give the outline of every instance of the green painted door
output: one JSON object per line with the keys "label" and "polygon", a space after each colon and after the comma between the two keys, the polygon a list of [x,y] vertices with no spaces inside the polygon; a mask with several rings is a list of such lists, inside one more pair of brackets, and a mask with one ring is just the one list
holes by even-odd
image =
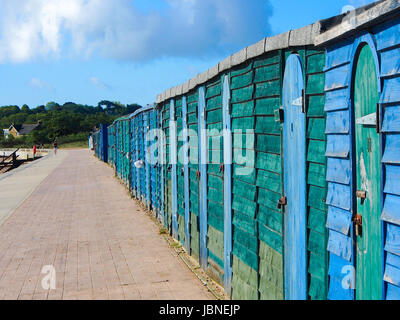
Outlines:
{"label": "green painted door", "polygon": [[381,212],[381,190],[380,167],[380,138],[376,128],[377,105],[379,100],[376,66],[372,51],[366,44],[361,50],[358,60],[355,78],[354,94],[355,130],[356,170],[356,185],[357,191],[356,213],[362,217],[362,227],[356,236],[356,294],[357,300],[382,300],[382,236],[380,216]]}

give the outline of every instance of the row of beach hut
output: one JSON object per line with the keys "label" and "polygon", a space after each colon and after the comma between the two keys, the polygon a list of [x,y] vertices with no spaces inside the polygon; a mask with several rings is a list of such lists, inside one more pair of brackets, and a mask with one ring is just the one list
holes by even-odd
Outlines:
{"label": "row of beach hut", "polygon": [[96,153],[102,160],[110,163],[135,197],[155,211],[160,221],[189,254],[196,258],[207,273],[223,286],[232,299],[291,300],[365,300],[400,299],[400,0],[383,0],[311,25],[263,40],[233,55],[186,83],[168,90],[157,97],[157,103],[117,120],[108,128],[103,126],[94,140]]}

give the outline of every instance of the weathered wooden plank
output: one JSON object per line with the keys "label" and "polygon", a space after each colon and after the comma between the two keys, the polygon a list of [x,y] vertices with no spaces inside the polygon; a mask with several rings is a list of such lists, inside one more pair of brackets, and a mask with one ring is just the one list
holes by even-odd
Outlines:
{"label": "weathered wooden plank", "polygon": [[251,71],[247,73],[236,77],[232,78],[231,83],[231,90],[232,90],[245,87],[249,85],[253,82],[253,71]]}
{"label": "weathered wooden plank", "polygon": [[400,256],[392,254],[393,253],[387,253],[386,262],[386,263],[399,269],[400,269]]}
{"label": "weathered wooden plank", "polygon": [[323,255],[326,251],[327,244],[326,242],[326,238],[321,234],[313,230],[310,230],[309,233],[308,242],[307,247],[310,252],[313,252],[319,255]]}
{"label": "weathered wooden plank", "polygon": [[350,184],[351,176],[351,164],[350,160],[344,159],[332,158],[328,158],[327,167],[327,171],[326,180],[330,182],[335,182],[337,183],[349,185]]}
{"label": "weathered wooden plank", "polygon": [[336,255],[337,254],[330,253],[329,256],[329,269],[328,273],[332,278],[341,279],[347,274],[349,270],[346,269],[351,268],[354,266],[349,261],[342,258]]}
{"label": "weathered wooden plank", "polygon": [[326,196],[326,188],[322,188],[315,186],[311,185],[309,188],[308,193],[308,206],[324,211],[326,210],[326,206],[325,202]]}
{"label": "weathered wooden plank", "polygon": [[348,88],[343,88],[345,89],[342,89],[331,91],[326,92],[325,103],[325,110],[326,112],[339,110],[344,110],[349,109],[349,92]]}
{"label": "weathered wooden plank", "polygon": [[386,301],[387,300],[391,300],[396,301],[400,300],[400,287],[393,285],[389,283],[387,287]]}
{"label": "weathered wooden plank", "polygon": [[256,98],[267,97],[276,96],[280,95],[281,87],[281,85],[280,80],[272,80],[274,81],[269,81],[262,83],[260,83],[256,84],[256,88],[255,95]]}
{"label": "weathered wooden plank", "polygon": [[331,230],[329,230],[329,232],[328,251],[348,261],[351,261],[352,251],[352,239],[349,237],[338,232]]}
{"label": "weathered wooden plank", "polygon": [[346,64],[344,65],[330,70],[325,73],[325,91],[329,91],[347,87],[349,86],[350,76],[350,64]]}
{"label": "weathered wooden plank", "polygon": [[247,199],[251,201],[255,201],[256,200],[257,188],[255,185],[246,183],[241,181],[237,179],[236,178],[233,182],[233,194],[235,194]]}
{"label": "weathered wooden plank", "polygon": [[308,120],[307,133],[307,138],[320,140],[324,140],[327,138],[326,137],[324,133],[326,125],[325,120],[324,118],[309,118]]}
{"label": "weathered wooden plank", "polygon": [[309,263],[308,272],[319,279],[323,281],[325,281],[327,274],[326,260],[327,260],[325,255],[321,256],[316,254],[312,252],[310,252],[309,259]]}
{"label": "weathered wooden plank", "polygon": [[232,205],[232,209],[242,213],[254,219],[256,214],[257,207],[257,203],[248,200],[237,195],[234,195],[233,198]]}
{"label": "weathered wooden plank", "polygon": [[276,65],[272,65],[256,69],[255,74],[254,81],[255,83],[267,81],[277,79],[279,79],[280,75],[280,65],[278,64],[274,64]]}
{"label": "weathered wooden plank", "polygon": [[385,281],[397,286],[400,286],[400,269],[387,263],[385,267],[384,280]]}
{"label": "weathered wooden plank", "polygon": [[207,87],[206,94],[206,98],[208,99],[212,97],[217,96],[221,94],[222,90],[221,82],[220,81],[216,81],[218,82],[212,84],[208,86]]}
{"label": "weathered wooden plank", "polygon": [[261,224],[259,224],[259,229],[258,227],[259,233],[259,239],[264,242],[273,249],[278,252],[282,254],[283,252],[283,244],[282,235],[276,232]]}
{"label": "weathered wooden plank", "polygon": [[388,223],[387,226],[386,241],[385,246],[385,250],[389,252],[398,256],[400,256],[400,227],[397,225],[393,225],[395,224]]}
{"label": "weathered wooden plank", "polygon": [[354,294],[353,290],[345,289],[343,287],[342,280],[341,278],[337,278],[331,277],[330,280],[328,298],[330,300],[337,300],[341,301],[352,300],[354,299]]}
{"label": "weathered wooden plank", "polygon": [[266,116],[268,117],[256,117],[256,124],[255,133],[261,133],[280,134],[281,129],[279,123],[275,121],[275,118],[270,116]]}
{"label": "weathered wooden plank", "polygon": [[312,208],[309,209],[308,220],[308,227],[309,229],[317,231],[322,234],[326,233],[326,224],[327,216],[326,212],[318,209]]}
{"label": "weathered wooden plank", "polygon": [[400,41],[399,37],[397,36],[400,32],[400,26],[397,22],[392,22],[393,25],[389,26],[388,27],[384,26],[385,29],[379,31],[375,36],[376,41],[377,45],[377,50],[381,50],[389,48],[398,45]]}
{"label": "weathered wooden plank", "polygon": [[274,153],[275,154],[280,154],[281,150],[281,137],[279,136],[265,135],[260,135],[260,133],[257,137],[257,151]]}
{"label": "weathered wooden plank", "polygon": [[239,243],[241,245],[245,247],[250,251],[254,253],[258,253],[258,241],[257,237],[252,235],[245,232],[242,229],[235,227],[233,229],[233,239],[235,243]]}
{"label": "weathered wooden plank", "polygon": [[307,116],[310,117],[325,117],[324,107],[325,105],[325,95],[316,95],[312,96],[307,96],[308,101],[308,105]]}
{"label": "weathered wooden plank", "polygon": [[383,91],[381,95],[380,103],[384,104],[385,103],[395,103],[400,102],[400,77],[386,79],[385,78],[384,83]]}
{"label": "weathered wooden plank", "polygon": [[236,69],[230,72],[231,76],[231,78],[236,77],[243,74],[248,73],[253,67],[253,63],[251,62],[244,67],[242,67],[238,69]]}
{"label": "weathered wooden plank", "polygon": [[396,75],[400,73],[400,48],[398,48],[391,50],[382,52],[381,55],[381,62],[382,60],[381,69],[381,77],[392,76]]}
{"label": "weathered wooden plank", "polygon": [[233,218],[233,225],[238,227],[242,229],[246,232],[254,236],[258,235],[257,234],[257,222],[253,219],[246,215],[236,211],[234,211]]}
{"label": "weathered wooden plank", "polygon": [[326,148],[326,143],[325,141],[315,140],[310,140],[309,142],[307,154],[307,161],[312,162],[323,164],[327,163],[326,162],[325,153],[324,155]]}
{"label": "weathered wooden plank", "polygon": [[282,213],[271,209],[261,205],[259,205],[259,207],[257,217],[257,221],[262,224],[279,233],[282,234],[283,222],[283,217]]}
{"label": "weathered wooden plank", "polygon": [[349,156],[350,150],[350,139],[348,135],[328,135],[327,139],[326,154],[324,154],[328,157],[341,158],[346,158]]}
{"label": "weathered wooden plank", "polygon": [[257,186],[278,193],[280,193],[282,189],[281,176],[272,172],[259,169],[258,171],[256,183]]}
{"label": "weathered wooden plank", "polygon": [[222,105],[222,98],[221,96],[218,96],[208,99],[207,100],[206,110],[208,111],[218,109],[220,109]]}
{"label": "weathered wooden plank", "polygon": [[400,133],[400,106],[394,106],[392,107],[386,107],[384,111],[384,117],[382,127],[382,132],[389,133]]}
{"label": "weathered wooden plank", "polygon": [[389,164],[400,164],[400,135],[396,134],[387,134],[386,137],[386,142],[384,154],[382,160],[382,162]]}
{"label": "weathered wooden plank", "polygon": [[246,102],[242,103],[232,104],[232,118],[247,117],[253,116],[254,108],[254,100],[253,100]]}
{"label": "weathered wooden plank", "polygon": [[250,85],[250,86],[240,89],[232,91],[232,103],[235,103],[247,101],[252,99],[254,90],[254,85]]}
{"label": "weathered wooden plank", "polygon": [[351,225],[352,221],[352,212],[331,206],[330,206],[328,210],[328,217],[326,226],[327,228],[341,233],[345,235],[349,235]]}
{"label": "weathered wooden plank", "polygon": [[253,269],[258,271],[258,258],[257,254],[249,250],[244,246],[243,246],[237,242],[235,242],[233,248],[233,254],[236,256]]}
{"label": "weathered wooden plank", "polygon": [[328,185],[328,193],[326,203],[333,206],[346,210],[350,211],[351,207],[351,187],[347,185],[339,184],[330,182]]}
{"label": "weathered wooden plank", "polygon": [[258,203],[271,209],[276,210],[277,210],[277,208],[278,202],[281,197],[281,194],[272,192],[261,188],[259,189],[258,200],[257,198]]}
{"label": "weathered wooden plank", "polygon": [[254,68],[260,67],[262,66],[269,65],[273,64],[278,63],[281,61],[281,56],[278,50],[274,52],[270,53],[266,56],[260,59],[255,60],[254,63]]}
{"label": "weathered wooden plank", "polygon": [[242,130],[243,134],[245,134],[247,129],[248,130],[254,129],[255,124],[255,120],[254,117],[247,117],[245,118],[236,118],[232,120],[232,130]]}
{"label": "weathered wooden plank", "polygon": [[384,192],[386,193],[400,196],[400,166],[387,165],[385,166],[386,170],[386,178]]}
{"label": "weathered wooden plank", "polygon": [[315,163],[310,163],[308,168],[308,172],[307,179],[308,184],[318,186],[324,188],[326,187],[326,166],[324,165],[319,164]]}
{"label": "weathered wooden plank", "polygon": [[322,54],[317,54],[307,57],[307,72],[308,74],[322,72],[324,68],[325,64],[324,53],[320,53]]}
{"label": "weathered wooden plank", "polygon": [[315,94],[319,94],[324,92],[325,79],[325,75],[323,73],[320,73],[316,74],[308,75],[307,77],[306,94],[310,95]]}
{"label": "weathered wooden plank", "polygon": [[343,110],[345,111],[341,111],[327,112],[326,127],[325,133],[328,134],[348,134],[350,130],[350,114],[349,110]]}
{"label": "weathered wooden plank", "polygon": [[281,159],[280,155],[272,154],[271,153],[257,152],[256,157],[256,168],[258,169],[262,169],[266,170],[280,174],[282,170]]}
{"label": "weathered wooden plank", "polygon": [[326,62],[325,69],[327,70],[338,66],[350,62],[353,49],[353,42],[351,41],[345,41],[328,49],[326,53]]}
{"label": "weathered wooden plank", "polygon": [[256,99],[255,115],[268,115],[273,116],[276,109],[279,109],[280,105],[280,98],[271,97],[273,98]]}

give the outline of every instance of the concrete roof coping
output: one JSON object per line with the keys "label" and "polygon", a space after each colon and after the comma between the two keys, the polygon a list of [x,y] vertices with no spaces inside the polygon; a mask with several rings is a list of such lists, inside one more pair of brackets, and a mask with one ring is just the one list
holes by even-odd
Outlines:
{"label": "concrete roof coping", "polygon": [[208,75],[208,70],[202,73],[197,76],[197,84],[200,85],[198,84],[203,84],[207,82],[209,80]]}
{"label": "concrete roof coping", "polygon": [[189,81],[185,82],[182,86],[182,94],[186,94],[189,90]]}
{"label": "concrete roof coping", "polygon": [[208,68],[207,74],[208,72],[208,79],[211,79],[215,77],[219,74],[219,66],[218,64],[213,67],[209,69]]}
{"label": "concrete roof coping", "polygon": [[265,39],[265,47],[264,52],[268,52],[272,51],[289,47],[289,37],[291,32],[289,31],[287,32],[276,36],[270,37]]}
{"label": "concrete roof coping", "polygon": [[264,52],[265,47],[265,43],[266,39],[265,38],[255,44],[251,45],[252,46],[247,47],[247,59],[249,59],[262,55]]}
{"label": "concrete roof coping", "polygon": [[190,80],[189,81],[189,91],[193,89],[197,86],[197,77],[194,78]]}
{"label": "concrete roof coping", "polygon": [[182,84],[176,87],[176,94],[178,95],[182,95],[183,93],[183,85]]}
{"label": "concrete roof coping", "polygon": [[313,35],[314,28],[314,24],[299,28],[301,29],[292,30],[290,33],[289,42],[289,46],[292,47],[297,46],[312,45],[314,42],[314,33]]}
{"label": "concrete roof coping", "polygon": [[232,66],[231,61],[231,57],[233,56],[230,56],[221,61],[218,65],[219,71],[220,73],[231,68]]}
{"label": "concrete roof coping", "polygon": [[247,57],[247,48],[245,48],[240,51],[236,53],[231,56],[231,67],[239,65],[244,62],[246,61]]}
{"label": "concrete roof coping", "polygon": [[382,0],[335,17],[321,21],[321,29],[325,22],[330,22],[334,20],[339,22],[331,28],[328,24],[327,30],[321,33],[315,37],[314,44],[317,46],[328,43],[338,38],[346,36],[373,23],[377,22],[384,19],[389,15],[394,13],[400,9],[400,0]]}

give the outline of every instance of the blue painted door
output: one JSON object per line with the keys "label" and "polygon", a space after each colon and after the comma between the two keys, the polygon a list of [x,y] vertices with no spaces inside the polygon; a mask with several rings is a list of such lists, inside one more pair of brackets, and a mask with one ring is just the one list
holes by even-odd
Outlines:
{"label": "blue painted door", "polygon": [[187,108],[187,102],[186,97],[182,97],[182,115],[183,137],[183,149],[184,181],[184,196],[185,218],[185,247],[186,251],[190,254],[190,245],[191,241],[190,234],[190,194],[189,190],[190,188],[189,183],[190,185],[189,168],[189,153],[188,155],[189,147],[188,125],[187,118],[188,111]]}
{"label": "blue painted door", "polygon": [[284,208],[284,283],[285,299],[290,300],[303,300],[307,299],[307,278],[306,255],[306,136],[305,115],[303,111],[303,102],[304,83],[302,66],[300,58],[297,54],[292,54],[287,60],[284,77],[283,88],[283,102],[284,114],[283,137],[284,179],[284,187],[287,204]]}
{"label": "blue painted door", "polygon": [[231,122],[230,103],[231,93],[230,89],[229,76],[225,76],[223,82],[223,136],[224,142],[223,146],[224,152],[224,287],[229,296],[231,294],[232,276],[232,139]]}
{"label": "blue painted door", "polygon": [[178,208],[177,201],[177,128],[175,106],[175,101],[171,99],[170,108],[170,126],[169,124],[170,132],[170,150],[172,170],[171,176],[172,184],[172,233],[174,238],[178,240],[178,227],[177,212]]}
{"label": "blue painted door", "polygon": [[205,110],[206,103],[205,102],[205,91],[204,87],[200,87],[199,90],[198,117],[198,125],[199,147],[199,158],[200,180],[199,194],[200,200],[199,206],[200,214],[200,245],[199,243],[200,251],[200,265],[205,271],[208,266],[207,235],[208,229],[207,204],[207,152],[208,154],[207,145],[207,135],[206,131]]}

